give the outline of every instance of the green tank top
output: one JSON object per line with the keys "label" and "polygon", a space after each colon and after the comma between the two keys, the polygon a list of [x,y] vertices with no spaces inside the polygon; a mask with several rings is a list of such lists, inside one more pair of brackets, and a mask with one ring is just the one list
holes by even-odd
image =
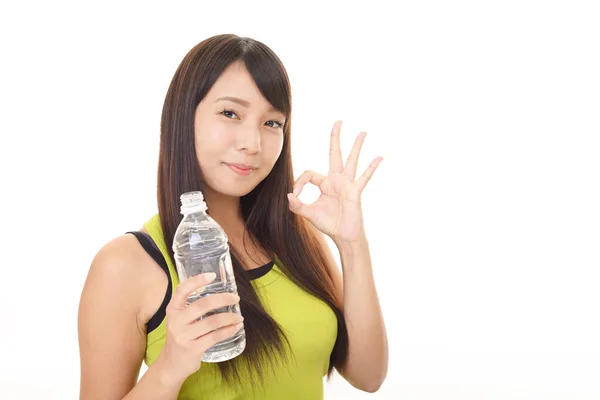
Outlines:
{"label": "green tank top", "polygon": [[[265,275],[251,281],[268,314],[283,328],[293,353],[284,364],[279,363],[280,369],[273,374],[266,373],[263,388],[258,392],[254,391],[248,374],[241,372],[242,380],[240,388],[228,387],[221,379],[218,365],[214,363],[202,363],[201,368],[184,382],[178,397],[179,400],[232,400],[236,399],[293,400],[304,400],[323,399],[323,390],[324,378],[328,369],[330,356],[337,337],[337,320],[335,314],[327,304],[295,285],[278,267],[279,260],[276,256],[273,268]],[[174,291],[179,282],[178,275],[169,255],[163,235],[158,214],[143,225],[156,244],[167,263]],[[150,367],[158,357],[166,339],[166,322],[164,318],[157,328],[148,333],[144,363]]]}

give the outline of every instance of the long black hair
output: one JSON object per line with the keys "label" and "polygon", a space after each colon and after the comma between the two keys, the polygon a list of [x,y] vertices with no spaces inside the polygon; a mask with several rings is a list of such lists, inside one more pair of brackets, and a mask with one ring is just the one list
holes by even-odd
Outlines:
{"label": "long black hair", "polygon": [[[240,199],[242,215],[251,238],[255,238],[262,248],[270,254],[275,253],[281,262],[279,266],[290,279],[305,290],[328,304],[336,315],[338,328],[337,338],[332,352],[327,375],[330,379],[334,366],[339,370],[346,362],[348,350],[348,335],[341,308],[341,299],[336,297],[333,281],[323,251],[317,239],[308,227],[306,221],[289,210],[286,194],[292,191],[293,177],[290,134],[291,116],[291,91],[288,75],[281,61],[269,47],[256,40],[231,34],[224,34],[211,37],[199,43],[188,52],[177,69],[168,89],[162,112],[158,174],[158,205],[163,234],[173,261],[173,254],[171,246],[176,228],[181,220],[179,198],[182,193],[205,189],[195,148],[194,119],[195,109],[224,70],[234,62],[240,62],[244,64],[264,97],[278,110],[286,116],[282,151],[271,172],[256,188]],[[276,354],[285,357],[287,340],[282,330],[273,318],[266,312],[253,288],[249,277],[236,255],[239,250],[230,245],[233,267],[243,312],[247,344],[242,356],[219,364],[223,379],[229,383],[237,382],[239,362],[244,362],[259,378],[263,377],[265,363],[274,362]]]}

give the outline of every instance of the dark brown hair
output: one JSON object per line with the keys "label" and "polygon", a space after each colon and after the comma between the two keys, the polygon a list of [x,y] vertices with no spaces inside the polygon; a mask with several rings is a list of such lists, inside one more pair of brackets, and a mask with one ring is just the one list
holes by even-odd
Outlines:
{"label": "dark brown hair", "polygon": [[[271,172],[255,189],[241,199],[241,210],[248,232],[269,255],[275,253],[281,262],[277,265],[295,283],[330,306],[336,315],[338,323],[338,335],[331,355],[327,377],[331,378],[333,367],[340,369],[346,363],[348,348],[348,335],[341,308],[341,299],[336,297],[333,282],[322,248],[302,217],[297,216],[289,210],[286,194],[291,192],[294,181],[290,146],[291,94],[289,79],[281,61],[269,47],[256,40],[231,34],[223,34],[206,39],[191,49],[183,59],[176,71],[167,92],[162,112],[158,174],[158,209],[164,237],[173,261],[173,252],[171,247],[176,229],[182,218],[180,212],[180,195],[186,192],[205,189],[195,149],[194,118],[196,108],[223,71],[234,62],[242,62],[267,101],[286,116],[282,151]],[[243,314],[246,334],[246,349],[240,357],[219,364],[223,379],[229,383],[238,381],[238,367],[241,360],[261,379],[266,368],[279,356],[285,359],[287,340],[281,328],[264,309],[252,286],[251,281],[236,255],[241,250],[233,248],[230,242],[232,262]]]}

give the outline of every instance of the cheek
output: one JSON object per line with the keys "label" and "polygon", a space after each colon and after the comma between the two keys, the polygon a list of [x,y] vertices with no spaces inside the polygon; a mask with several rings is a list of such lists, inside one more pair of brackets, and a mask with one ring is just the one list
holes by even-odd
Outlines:
{"label": "cheek", "polygon": [[221,144],[222,145],[228,142],[230,137],[232,136],[228,129],[222,126],[216,126],[211,129],[207,130],[206,135],[206,140],[213,144],[217,145]]}
{"label": "cheek", "polygon": [[202,131],[196,137],[196,152],[201,164],[205,164],[214,161],[219,161],[228,148],[231,146],[230,140],[228,139],[231,135],[225,129],[219,128],[214,128],[210,129],[206,129]]}
{"label": "cheek", "polygon": [[283,135],[276,137],[270,137],[264,141],[263,146],[263,151],[265,159],[269,161],[272,164],[274,164],[278,158],[282,150],[283,144]]}

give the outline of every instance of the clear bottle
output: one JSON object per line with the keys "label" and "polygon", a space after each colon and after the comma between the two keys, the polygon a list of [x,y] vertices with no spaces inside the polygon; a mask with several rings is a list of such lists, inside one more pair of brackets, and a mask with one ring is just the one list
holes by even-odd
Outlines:
{"label": "clear bottle", "polygon": [[[203,194],[199,191],[185,193],[180,196],[181,204],[181,212],[184,216],[177,229],[174,237],[173,248],[176,267],[180,282],[198,274],[212,272],[216,273],[216,278],[200,293],[194,292],[189,296],[187,301],[188,305],[197,299],[217,293],[228,292],[238,294],[232,266],[228,243],[228,237],[220,225],[206,213],[207,207],[204,201]],[[246,345],[246,339],[243,327],[231,337],[216,344],[205,352],[202,359],[203,362],[220,362],[231,359],[242,353]],[[239,302],[232,306],[227,306],[211,311],[199,318],[199,320],[214,314],[226,312],[234,312],[241,315]]]}

